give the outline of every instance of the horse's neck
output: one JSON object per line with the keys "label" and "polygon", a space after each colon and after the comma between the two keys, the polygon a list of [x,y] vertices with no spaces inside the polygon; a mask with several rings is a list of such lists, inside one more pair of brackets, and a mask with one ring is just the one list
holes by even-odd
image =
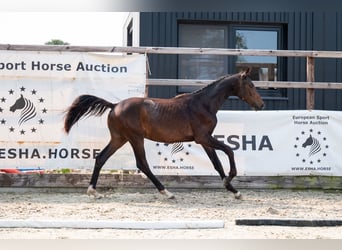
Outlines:
{"label": "horse's neck", "polygon": [[231,77],[229,78],[225,78],[213,85],[208,87],[209,88],[198,93],[198,98],[199,102],[208,107],[209,107],[210,111],[216,113],[218,110],[223,104],[226,99],[230,96],[234,95],[234,88],[235,82],[238,80],[234,77],[235,78]]}

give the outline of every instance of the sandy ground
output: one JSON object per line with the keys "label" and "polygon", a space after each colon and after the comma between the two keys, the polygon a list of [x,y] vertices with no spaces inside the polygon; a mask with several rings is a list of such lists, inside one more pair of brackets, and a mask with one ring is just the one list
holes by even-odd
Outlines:
{"label": "sandy ground", "polygon": [[235,225],[235,218],[287,218],[310,219],[342,219],[342,192],[304,191],[278,190],[242,190],[244,200],[234,200],[233,195],[223,190],[172,190],[177,198],[173,200],[168,200],[153,189],[133,190],[121,189],[106,191],[103,199],[97,199],[90,198],[84,193],[32,192],[19,193],[15,192],[0,192],[0,219],[37,219],[41,220],[58,219],[111,220],[164,221],[201,220],[223,220],[225,224],[224,228],[218,229],[167,229],[163,230],[95,229],[64,229],[0,228],[0,239],[290,239],[342,239],[342,227],[292,227],[270,226],[241,226]]}

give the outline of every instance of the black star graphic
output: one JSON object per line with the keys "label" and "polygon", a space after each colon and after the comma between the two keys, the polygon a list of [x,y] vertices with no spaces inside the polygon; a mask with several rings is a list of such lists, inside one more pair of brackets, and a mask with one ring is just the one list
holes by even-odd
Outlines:
{"label": "black star graphic", "polygon": [[26,89],[23,85],[20,89],[21,92],[24,92]]}
{"label": "black star graphic", "polygon": [[21,130],[20,133],[22,135],[24,135],[26,131],[25,130]]}
{"label": "black star graphic", "polygon": [[34,95],[38,92],[34,89],[31,91],[32,95]]}
{"label": "black star graphic", "polygon": [[38,123],[39,121],[39,124],[44,124],[44,120],[43,119],[39,119]]}
{"label": "black star graphic", "polygon": [[296,137],[297,142],[299,139],[299,137]]}
{"label": "black star graphic", "polygon": [[45,107],[43,110],[42,108],[42,113],[47,113],[47,109]]}
{"label": "black star graphic", "polygon": [[12,127],[9,128],[10,132],[14,132],[15,129]]}
{"label": "black star graphic", "polygon": [[3,118],[1,121],[1,124],[5,124],[6,122],[5,118],[4,120]]}
{"label": "black star graphic", "polygon": [[160,144],[158,143],[156,143],[157,148]]}
{"label": "black star graphic", "polygon": [[12,89],[11,89],[8,91],[10,95],[13,95],[14,94],[14,90]]}
{"label": "black star graphic", "polygon": [[310,164],[313,164],[313,161],[310,161]]}
{"label": "black star graphic", "polygon": [[163,154],[159,151],[158,154],[159,155]]}
{"label": "black star graphic", "polygon": [[296,156],[299,157],[300,155],[301,154],[297,153]]}
{"label": "black star graphic", "polygon": [[323,157],[327,156],[326,155],[326,153],[323,153]]}
{"label": "black star graphic", "polygon": [[36,131],[37,129],[33,127],[31,130],[32,133],[36,133]]}
{"label": "black star graphic", "polygon": [[0,113],[4,112],[3,111],[3,110],[0,106]]}
{"label": "black star graphic", "polygon": [[172,162],[175,163],[177,161],[173,159]]}
{"label": "black star graphic", "polygon": [[294,148],[297,148],[299,146],[295,145],[294,144]]}
{"label": "black star graphic", "polygon": [[180,161],[183,162],[185,160],[182,158],[180,158]]}
{"label": "black star graphic", "polygon": [[2,97],[1,100],[2,103],[6,102],[6,98],[4,97]]}
{"label": "black star graphic", "polygon": [[311,134],[313,131],[313,129],[310,129]]}
{"label": "black star graphic", "polygon": [[188,144],[188,147],[191,147],[191,144]]}
{"label": "black star graphic", "polygon": [[165,157],[164,160],[165,161],[169,160]]}
{"label": "black star graphic", "polygon": [[302,162],[305,163],[307,161],[304,159],[302,159]]}
{"label": "black star graphic", "polygon": [[320,163],[321,161],[322,160],[318,159],[317,162]]}
{"label": "black star graphic", "polygon": [[44,101],[45,100],[41,97],[39,100],[40,103],[43,103]]}
{"label": "black star graphic", "polygon": [[165,143],[164,142],[164,146],[168,147],[167,146],[170,144]]}
{"label": "black star graphic", "polygon": [[304,135],[305,133],[306,132],[302,131],[301,134]]}
{"label": "black star graphic", "polygon": [[318,131],[317,134],[320,135],[321,133],[322,132]]}
{"label": "black star graphic", "polygon": [[189,155],[189,152],[186,152],[186,155]]}

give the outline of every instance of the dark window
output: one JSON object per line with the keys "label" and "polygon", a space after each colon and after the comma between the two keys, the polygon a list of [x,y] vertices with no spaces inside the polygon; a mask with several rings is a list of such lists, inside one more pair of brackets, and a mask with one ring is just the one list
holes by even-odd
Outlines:
{"label": "dark window", "polygon": [[[179,55],[179,63],[178,65],[179,69],[178,74],[180,79],[197,79],[206,80],[215,79],[223,75],[227,74],[228,70],[227,63],[227,56],[211,55]],[[227,46],[228,40],[228,36],[227,27],[223,25],[213,25],[181,24],[179,27],[179,46],[182,47],[215,48],[223,48]],[[197,87],[184,87],[180,86],[178,90],[181,92],[189,92],[195,90]]]}
{"label": "dark window", "polygon": [[[186,47],[213,48],[229,48],[252,49],[268,49],[272,50],[283,49],[282,26],[247,25],[225,24],[179,24],[179,47]],[[179,68],[178,75],[180,79],[215,79],[226,74],[238,72],[248,67],[252,67],[252,79],[259,81],[269,81],[284,80],[284,70],[282,70],[285,65],[282,60],[276,57],[256,56],[236,56],[198,55],[179,55]],[[286,94],[286,90],[273,89],[260,89],[259,91],[263,97],[284,97]],[[178,89],[179,92],[189,92],[196,88],[182,87],[181,85]]]}

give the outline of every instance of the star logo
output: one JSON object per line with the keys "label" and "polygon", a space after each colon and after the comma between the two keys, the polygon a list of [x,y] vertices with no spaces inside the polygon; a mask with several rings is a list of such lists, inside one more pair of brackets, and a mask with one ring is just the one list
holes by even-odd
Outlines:
{"label": "star logo", "polygon": [[296,152],[296,158],[303,164],[310,164],[308,165],[320,164],[326,158],[329,147],[327,137],[323,135],[323,133],[319,130],[311,129],[307,131],[302,130],[299,135],[295,137],[295,142],[293,146]]}
{"label": "star logo", "polygon": [[186,156],[190,155],[189,151],[188,150],[193,146],[190,144],[184,145],[184,143],[180,142],[172,144],[162,143],[157,143],[154,145],[158,148],[157,152],[158,156],[160,156],[165,163],[169,162],[170,163],[182,163],[185,159]]}
{"label": "star logo", "polygon": [[48,111],[45,104],[45,99],[39,95],[39,91],[36,89],[29,89],[22,85],[19,89],[9,89],[4,96],[0,96],[0,129],[6,129],[9,133],[17,135],[22,136],[29,134],[35,134],[39,130],[40,126],[44,124],[46,115]]}

